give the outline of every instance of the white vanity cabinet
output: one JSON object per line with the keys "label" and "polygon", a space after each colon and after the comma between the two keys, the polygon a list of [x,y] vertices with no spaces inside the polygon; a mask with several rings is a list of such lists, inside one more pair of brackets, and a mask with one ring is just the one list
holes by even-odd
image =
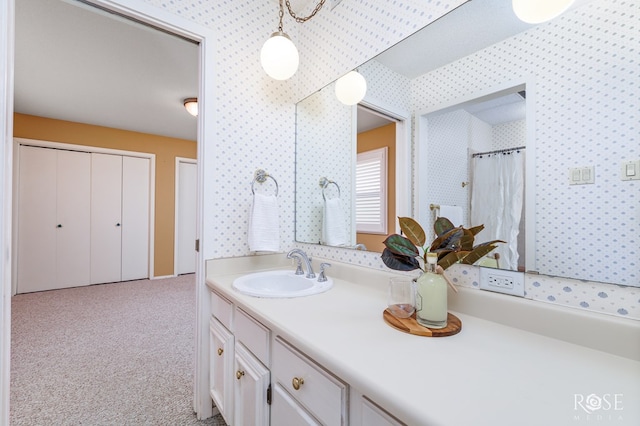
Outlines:
{"label": "white vanity cabinet", "polygon": [[268,369],[270,331],[245,312],[235,306],[226,298],[215,292],[211,292],[210,347],[209,382],[210,396],[227,423],[231,425],[249,425],[256,426],[269,425],[270,412],[268,402],[270,387],[270,373]]}
{"label": "white vanity cabinet", "polygon": [[404,424],[311,358],[313,354],[306,354],[258,321],[250,314],[216,291],[211,291],[210,348],[210,395],[228,425],[268,425],[287,426],[314,425],[337,426],[398,426]]}
{"label": "white vanity cabinet", "polygon": [[269,407],[270,391],[270,373],[268,369],[270,349],[270,330],[264,326],[237,306],[234,311],[235,353],[234,369],[235,373],[234,398],[234,424],[243,425],[269,425],[270,413]]}
{"label": "white vanity cabinet", "polygon": [[228,424],[233,424],[234,368],[234,357],[235,340],[233,334],[229,331],[232,323],[232,303],[215,292],[211,292],[211,302],[212,316],[210,320],[210,342],[209,385],[210,395],[216,406]]}
{"label": "white vanity cabinet", "polygon": [[219,411],[229,424],[233,424],[233,392],[234,346],[234,336],[215,318],[211,318],[210,323],[210,360],[209,383],[210,395]]}
{"label": "white vanity cabinet", "polygon": [[348,395],[348,385],[304,355],[280,338],[276,338],[273,347],[273,359],[271,367],[273,375],[274,387],[272,421],[273,425],[301,424],[348,425],[347,409]]}

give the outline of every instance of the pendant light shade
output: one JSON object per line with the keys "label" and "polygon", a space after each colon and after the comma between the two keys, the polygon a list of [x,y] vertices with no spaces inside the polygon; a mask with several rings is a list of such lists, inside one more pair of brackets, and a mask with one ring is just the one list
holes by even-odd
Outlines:
{"label": "pendant light shade", "polygon": [[284,32],[279,31],[272,34],[270,38],[265,42],[261,50],[261,63],[264,70],[271,78],[278,80],[285,80],[293,76],[298,69],[299,61],[299,55],[297,49],[291,40]]}
{"label": "pendant light shade", "polygon": [[567,10],[576,0],[512,0],[512,5],[514,12],[519,19],[527,23],[536,24],[550,20],[558,16]]}
{"label": "pendant light shade", "polygon": [[184,106],[188,113],[192,115],[197,117],[198,115],[198,107],[197,98],[188,98],[183,101]]}
{"label": "pendant light shade", "polygon": [[365,78],[356,71],[351,71],[337,80],[335,84],[335,92],[338,99],[341,102],[346,105],[354,105],[361,101],[364,97],[366,95],[367,85]]}

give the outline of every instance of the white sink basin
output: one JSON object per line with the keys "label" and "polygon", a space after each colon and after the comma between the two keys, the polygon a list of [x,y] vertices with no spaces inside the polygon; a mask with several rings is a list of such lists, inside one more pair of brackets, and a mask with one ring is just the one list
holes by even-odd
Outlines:
{"label": "white sink basin", "polygon": [[235,279],[232,285],[234,289],[244,294],[257,297],[274,298],[289,298],[305,296],[316,294],[329,290],[333,284],[333,280],[327,276],[327,281],[323,282],[318,282],[317,277],[309,279],[302,275],[295,275],[294,270],[275,270],[249,274]]}

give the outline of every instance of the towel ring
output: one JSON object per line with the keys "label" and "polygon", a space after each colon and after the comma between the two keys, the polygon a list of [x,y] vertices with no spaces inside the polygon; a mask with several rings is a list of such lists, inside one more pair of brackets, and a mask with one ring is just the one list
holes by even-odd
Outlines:
{"label": "towel ring", "polygon": [[341,191],[339,186],[336,181],[329,180],[325,177],[323,177],[319,180],[319,184],[322,189],[322,195],[324,200],[326,200],[325,189],[331,184],[335,185],[338,191],[338,195],[337,199],[341,197]]}
{"label": "towel ring", "polygon": [[254,178],[251,184],[252,195],[253,194],[255,194],[255,182],[263,183],[268,179],[266,178],[271,178],[274,182],[276,186],[276,191],[275,195],[277,196],[279,191],[279,188],[277,180],[272,176],[268,174],[263,170],[261,169],[257,169],[254,174]]}

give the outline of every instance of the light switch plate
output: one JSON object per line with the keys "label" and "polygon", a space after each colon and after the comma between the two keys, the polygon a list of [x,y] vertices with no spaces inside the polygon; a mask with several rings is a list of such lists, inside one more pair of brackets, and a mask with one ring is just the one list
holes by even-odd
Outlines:
{"label": "light switch plate", "polygon": [[623,161],[621,164],[621,180],[625,181],[634,180],[640,180],[640,160],[634,160],[630,161]]}
{"label": "light switch plate", "polygon": [[595,183],[595,166],[585,166],[583,167],[575,167],[569,168],[569,185],[576,185],[591,184]]}

